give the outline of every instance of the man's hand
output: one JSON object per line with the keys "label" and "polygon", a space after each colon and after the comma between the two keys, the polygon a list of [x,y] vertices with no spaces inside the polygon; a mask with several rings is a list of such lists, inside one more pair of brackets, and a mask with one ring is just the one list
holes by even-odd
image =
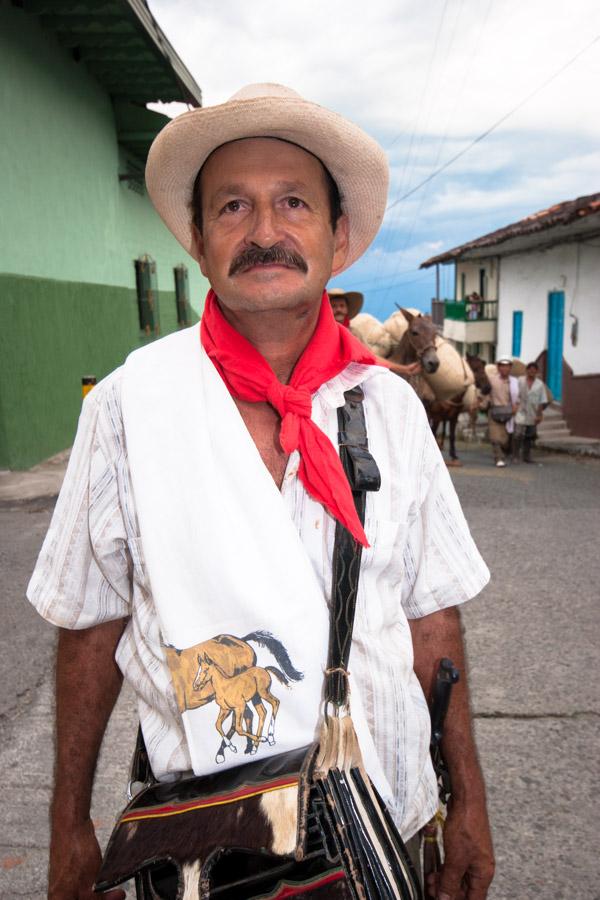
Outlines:
{"label": "man's hand", "polygon": [[427,876],[427,896],[439,900],[485,900],[494,874],[494,856],[485,803],[475,803],[463,804],[451,801],[450,807],[444,829],[444,848],[445,860],[441,872]]}
{"label": "man's hand", "polygon": [[88,820],[81,825],[72,829],[55,828],[51,844],[48,895],[48,900],[97,900],[102,897],[106,900],[125,900],[125,892],[119,889],[109,891],[101,895],[94,893],[93,886],[101,864],[101,853],[91,820]]}
{"label": "man's hand", "polygon": [[[92,890],[101,862],[101,854],[90,818],[91,795],[97,757],[106,726],[120,690],[122,678],[115,661],[115,651],[125,626],[124,620],[117,620],[79,631],[59,630],[56,671],[56,759],[54,793],[51,814],[51,837],[48,897],[52,900],[92,900],[98,896]],[[105,900],[124,900],[124,891],[116,890],[104,895]]]}
{"label": "man's hand", "polygon": [[421,362],[417,361],[409,364],[403,364],[387,361],[388,368],[397,375],[404,377],[409,377],[415,375],[421,374],[422,370]]}

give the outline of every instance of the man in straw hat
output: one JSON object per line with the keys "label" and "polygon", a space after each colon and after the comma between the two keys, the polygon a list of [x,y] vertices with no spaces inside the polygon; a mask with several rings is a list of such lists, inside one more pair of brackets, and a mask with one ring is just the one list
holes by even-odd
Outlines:
{"label": "man in straw hat", "polygon": [[364,297],[362,293],[355,291],[346,291],[341,288],[328,289],[328,293],[334,318],[340,324],[350,328],[350,322],[360,311],[363,305]]}
{"label": "man in straw hat", "polygon": [[511,455],[514,426],[514,417],[519,407],[519,390],[518,381],[511,373],[513,361],[509,355],[501,355],[496,362],[497,372],[489,375],[491,390],[487,399],[489,403],[488,416],[489,437],[492,448],[494,463],[497,468],[504,468]]}
{"label": "man in straw hat", "polygon": [[[336,521],[341,521],[365,548],[351,662],[353,713],[365,762],[405,840],[410,843],[437,810],[437,788],[429,753],[429,719],[426,702],[440,658],[450,656],[463,672],[451,704],[443,746],[455,795],[445,829],[446,861],[434,897],[484,899],[493,874],[493,859],[482,779],[471,730],[458,604],[479,593],[490,575],[475,546],[419,400],[408,385],[385,370],[333,317],[324,285],[362,255],[377,234],[387,202],[388,168],[383,149],[357,126],[278,84],[249,85],[223,105],[190,111],[170,122],[154,140],[145,175],[150,197],[169,229],[199,264],[211,285],[201,323],[136,351],[86,398],[67,476],[27,594],[40,613],[60,627],[57,663],[57,765],[53,808],[49,897],[62,900],[88,899],[101,857],[88,811],[97,752],[124,675],[137,694],[142,728],[154,775],[166,781],[190,770],[200,774],[238,763],[244,744],[235,735],[216,757],[215,704],[196,702],[191,680],[182,694],[177,681],[187,653],[216,635],[236,635],[239,644],[267,631],[277,636],[302,677],[282,699],[273,740],[256,744],[259,757],[311,742],[316,729],[327,648],[332,546]],[[337,412],[346,391],[361,385],[371,449],[382,473],[382,490],[369,496],[365,531],[358,520],[337,450]]]}

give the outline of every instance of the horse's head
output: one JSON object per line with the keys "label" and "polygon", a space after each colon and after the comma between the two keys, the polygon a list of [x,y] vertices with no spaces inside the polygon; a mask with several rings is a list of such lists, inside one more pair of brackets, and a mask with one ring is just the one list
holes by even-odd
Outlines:
{"label": "horse's head", "polygon": [[438,335],[437,330],[430,316],[416,315],[401,307],[401,311],[408,323],[408,327],[405,336],[426,373],[431,374],[435,373],[439,367],[439,359],[435,347],[436,339]]}
{"label": "horse's head", "polygon": [[207,684],[210,680],[212,672],[213,662],[206,654],[199,654],[197,658],[198,660],[198,669],[192,685],[194,691],[201,691]]}
{"label": "horse's head", "polygon": [[485,368],[485,361],[476,355],[474,356],[467,354],[466,358],[475,378],[475,385],[477,389],[481,394],[486,395],[491,391],[491,386]]}

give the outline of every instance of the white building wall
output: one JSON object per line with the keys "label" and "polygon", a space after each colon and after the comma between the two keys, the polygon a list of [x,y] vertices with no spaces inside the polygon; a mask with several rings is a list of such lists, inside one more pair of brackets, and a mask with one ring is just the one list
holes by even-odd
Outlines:
{"label": "white building wall", "polygon": [[[525,362],[535,359],[547,346],[547,319],[548,293],[552,291],[565,291],[565,318],[563,355],[576,376],[600,372],[600,237],[585,243],[563,244],[547,250],[538,250],[500,258],[497,354],[510,353],[512,346],[512,321],[514,309],[523,311],[523,328],[520,358]],[[574,320],[568,315],[572,311],[579,319],[577,347],[571,343],[571,327]]]}

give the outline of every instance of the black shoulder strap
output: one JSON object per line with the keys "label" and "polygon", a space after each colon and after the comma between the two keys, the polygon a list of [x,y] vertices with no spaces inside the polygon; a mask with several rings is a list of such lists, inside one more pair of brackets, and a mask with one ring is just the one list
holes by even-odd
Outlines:
{"label": "black shoulder strap", "polygon": [[[335,533],[328,661],[325,684],[325,699],[339,707],[346,702],[348,691],[347,668],[350,651],[359,578],[362,549],[347,529],[338,522]],[[376,463],[369,451],[363,405],[363,390],[358,386],[345,393],[346,404],[338,409],[338,418],[340,457],[350,484],[360,522],[364,525],[366,500],[366,492],[379,490],[381,482],[380,473]]]}

